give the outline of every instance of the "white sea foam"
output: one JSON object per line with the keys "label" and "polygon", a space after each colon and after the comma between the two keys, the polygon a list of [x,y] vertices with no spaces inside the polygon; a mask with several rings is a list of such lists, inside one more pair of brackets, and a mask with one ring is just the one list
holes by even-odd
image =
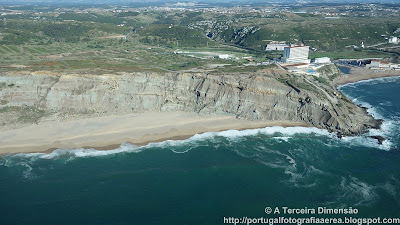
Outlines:
{"label": "white sea foam", "polygon": [[[367,109],[367,113],[376,119],[381,119],[383,121],[379,129],[370,129],[366,135],[362,135],[354,137],[344,137],[343,140],[353,145],[358,145],[377,148],[384,150],[389,150],[393,147],[393,143],[391,142],[390,137],[396,132],[396,123],[398,126],[398,122],[384,117],[379,111],[379,107],[375,107],[368,103],[359,99],[362,97],[355,98],[349,95],[348,95],[356,105],[360,105]],[[356,88],[358,83],[367,83],[373,85],[381,83],[393,82],[399,80],[400,76],[398,77],[391,77],[383,78],[361,81],[354,83],[344,85],[338,88],[340,89],[345,86],[350,86]],[[380,145],[377,140],[366,136],[381,136],[387,139]],[[389,101],[384,102],[385,105],[391,104]]]}
{"label": "white sea foam", "polygon": [[284,169],[288,166],[278,164],[276,163],[267,162],[259,159],[254,159],[258,162],[268,167],[276,169]]}
{"label": "white sea foam", "polygon": [[[336,200],[331,202],[327,203],[327,205],[340,203],[343,202],[351,202],[349,206],[357,206],[364,205],[362,206],[370,205],[374,203],[378,200],[380,196],[379,191],[384,191],[396,199],[398,196],[398,184],[394,178],[389,179],[383,183],[377,184],[371,184],[358,178],[351,176],[346,177],[341,177],[341,183],[333,187],[337,195]],[[346,205],[342,205],[341,207],[346,207]]]}
{"label": "white sea foam", "polygon": [[53,152],[46,154],[41,154],[38,158],[45,159],[51,159],[58,158],[64,156],[70,156],[82,158],[83,157],[92,157],[101,156],[112,155],[124,152],[140,152],[141,150],[136,146],[132,144],[128,143],[123,143],[119,148],[111,150],[97,150],[92,148],[90,149],[78,148],[80,149],[58,149],[53,151]]}
{"label": "white sea foam", "polygon": [[19,154],[15,154],[14,156],[20,158],[33,158],[38,157],[43,155],[45,153],[17,153]]}
{"label": "white sea foam", "polygon": [[322,175],[330,175],[328,173],[314,167],[315,166],[310,166],[309,169],[312,173]]}
{"label": "white sea foam", "polygon": [[394,197],[396,197],[398,192],[397,193],[396,186],[388,182],[384,183],[386,184],[381,185],[381,188],[386,191],[386,192]]}
{"label": "white sea foam", "polygon": [[190,147],[188,148],[187,148],[183,151],[178,151],[171,149],[172,152],[179,154],[183,154],[188,152],[194,148],[195,147]]}
{"label": "white sea foam", "polygon": [[378,187],[376,188],[380,188],[396,199],[398,199],[398,196],[400,196],[399,192],[399,188],[400,184],[399,180],[397,179],[392,175],[393,176],[390,176],[388,180],[384,183],[376,186]]}
{"label": "white sea foam", "polygon": [[367,136],[345,136],[347,137],[342,137],[342,140],[346,142],[349,146],[361,146],[373,148],[376,148],[389,151],[392,145],[390,141],[386,140],[381,144],[378,143],[378,140],[372,138]]}
{"label": "white sea foam", "polygon": [[290,137],[273,137],[273,139],[280,140],[286,142],[290,142],[288,141],[292,138]]}
{"label": "white sea foam", "polygon": [[230,130],[218,132],[207,132],[200,134],[196,134],[188,139],[182,140],[169,140],[161,142],[148,144],[145,148],[154,147],[161,147],[163,148],[173,146],[178,146],[184,144],[190,143],[207,140],[211,140],[217,137],[223,137],[229,140],[240,140],[240,138],[248,136],[254,136],[262,134],[267,135],[281,134],[286,136],[280,137],[284,140],[288,140],[292,136],[298,134],[311,134],[329,136],[335,136],[326,130],[310,127],[283,127],[275,126],[273,127],[269,127],[257,129],[249,129],[240,131],[238,130]]}
{"label": "white sea foam", "polygon": [[237,141],[243,137],[260,135],[258,134],[269,135],[280,134],[285,136],[278,137],[278,139],[288,141],[291,136],[298,134],[310,134],[330,136],[334,136],[334,135],[325,130],[311,127],[283,127],[275,126],[273,127],[269,127],[257,129],[249,129],[240,131],[238,130],[230,130],[218,132],[206,132],[201,134],[197,134],[185,140],[167,140],[162,142],[150,143],[148,145],[139,147],[129,143],[123,143],[119,148],[111,150],[97,150],[93,148],[87,149],[83,148],[71,149],[57,149],[50,153],[21,153],[13,155],[11,157],[21,158],[44,159],[55,159],[63,157],[70,158],[94,157],[112,155],[124,152],[133,152],[137,153],[149,148],[167,148],[189,144],[188,148],[183,151],[173,151],[176,153],[185,153],[194,148],[197,142],[208,140],[212,140],[218,137],[223,137],[231,141]]}
{"label": "white sea foam", "polygon": [[[276,150],[270,149],[268,147],[261,145],[259,145],[253,149],[249,151],[245,151],[244,149],[236,148],[234,149],[235,153],[243,157],[252,159],[271,168],[274,168],[287,169],[288,166],[292,166],[296,162],[293,158],[288,155]],[[256,152],[252,151],[255,150]]]}
{"label": "white sea foam", "polygon": [[[296,187],[303,188],[311,188],[317,185],[316,178],[318,178],[314,175],[322,176],[320,175],[328,175],[321,170],[317,169],[313,166],[308,166],[303,161],[299,169],[298,163],[296,160],[295,154],[290,153],[285,153],[278,150],[270,149],[264,146],[258,146],[257,148],[259,153],[254,153],[254,151],[249,152],[245,152],[238,149],[234,150],[240,156],[253,159],[258,162],[271,168],[278,169],[283,169],[285,174],[289,176],[287,182]],[[304,170],[300,168],[304,168]]]}
{"label": "white sea foam", "polygon": [[354,177],[350,176],[349,178],[343,177],[340,186],[340,199],[346,200],[349,201],[353,201],[355,206],[362,205],[366,205],[370,204],[375,201],[378,196],[376,192],[376,188],[374,186],[360,180]]}
{"label": "white sea foam", "polygon": [[325,135],[327,136],[332,135],[326,130],[324,130],[312,127],[287,127],[276,126],[272,127],[269,127],[257,129],[251,129],[239,131],[237,130],[231,130],[219,132],[215,132],[215,136],[220,136],[228,138],[235,138],[245,136],[253,136],[261,134],[267,135],[282,134],[288,136],[292,136],[298,134],[308,134]]}
{"label": "white sea foam", "polygon": [[296,134],[313,134],[327,136],[335,136],[334,134],[330,133],[326,130],[320,129],[313,127],[280,127],[276,126],[278,127],[271,127],[260,129],[260,133],[262,134],[271,135],[277,133],[292,136]]}
{"label": "white sea foam", "polygon": [[379,103],[379,105],[391,107],[389,106],[393,106],[392,102],[388,101],[384,101],[386,102]]}
{"label": "white sea foam", "polygon": [[290,183],[295,187],[302,188],[311,188],[317,185],[322,177],[329,177],[332,175],[331,174],[323,171],[323,170],[315,168],[315,167],[311,165],[307,165],[304,161],[302,164],[303,169],[301,169],[296,165],[298,164],[293,164],[289,166],[285,169],[284,173],[290,176],[290,179],[286,181]]}
{"label": "white sea foam", "polygon": [[391,82],[395,82],[399,80],[400,78],[400,76],[394,76],[390,77],[374,78],[371,79],[358,81],[353,83],[350,83],[339,86],[339,90],[342,87],[354,87],[358,85],[359,84],[368,84],[373,85],[378,84]]}
{"label": "white sea foam", "polygon": [[32,167],[26,162],[20,162],[15,165],[20,166],[27,168],[22,172],[22,173],[24,177],[24,178],[29,179],[27,178],[31,179],[36,177],[34,175],[33,177],[32,171]]}
{"label": "white sea foam", "polygon": [[369,114],[375,118],[378,119],[383,119],[384,117],[378,112],[376,108],[373,107],[373,106],[366,102],[362,101],[357,98],[353,99],[353,102],[357,105],[361,105],[361,106],[366,108],[368,114]]}
{"label": "white sea foam", "polygon": [[[361,146],[377,148],[379,149],[388,151],[392,149],[393,145],[393,144],[390,137],[396,129],[394,128],[396,127],[392,120],[384,120],[382,124],[381,125],[380,129],[370,129],[367,134],[363,135],[356,136],[350,137],[343,137],[342,139],[351,145],[357,145]],[[377,139],[371,138],[371,136],[381,136],[385,138],[387,140],[384,140],[380,145]]]}

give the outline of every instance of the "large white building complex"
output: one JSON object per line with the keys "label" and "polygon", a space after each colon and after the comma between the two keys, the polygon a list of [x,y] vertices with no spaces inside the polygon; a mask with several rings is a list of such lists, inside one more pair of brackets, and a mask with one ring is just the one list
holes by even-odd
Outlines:
{"label": "large white building complex", "polygon": [[284,52],[282,60],[285,63],[292,63],[296,64],[305,63],[310,63],[310,59],[308,59],[309,50],[309,46],[293,46],[289,47],[285,47],[284,49]]}

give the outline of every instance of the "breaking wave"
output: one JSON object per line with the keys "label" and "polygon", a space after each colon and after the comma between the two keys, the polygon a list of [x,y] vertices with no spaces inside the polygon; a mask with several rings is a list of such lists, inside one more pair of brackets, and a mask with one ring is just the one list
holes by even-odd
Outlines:
{"label": "breaking wave", "polygon": [[395,82],[400,80],[400,76],[394,76],[390,77],[374,78],[371,79],[358,81],[357,82],[345,84],[340,86],[341,87],[355,87],[361,84],[372,85],[380,84],[384,83]]}
{"label": "breaking wave", "polygon": [[[269,127],[257,129],[249,129],[240,131],[238,130],[230,130],[218,132],[208,132],[200,134],[196,134],[188,139],[182,140],[170,140],[154,143],[150,143],[144,146],[138,146],[128,143],[123,143],[119,148],[110,150],[97,150],[93,148],[87,149],[83,148],[71,149],[58,149],[48,153],[18,153],[20,154],[2,156],[8,158],[12,157],[15,158],[29,158],[52,159],[58,159],[63,157],[68,158],[75,157],[79,158],[90,157],[95,157],[111,155],[122,153],[124,152],[137,153],[149,148],[167,148],[186,145],[196,145],[197,142],[214,139],[218,137],[223,137],[230,141],[240,141],[243,137],[260,135],[273,135],[277,134],[281,136],[271,138],[278,140],[288,141],[291,136],[298,134],[313,134],[333,137],[336,135],[324,130],[311,127],[282,127],[277,126],[273,127]],[[175,152],[179,154],[184,152]]]}
{"label": "breaking wave", "polygon": [[[361,85],[374,85],[391,82],[395,82],[400,80],[400,76],[396,77],[390,77],[367,80],[359,81],[360,82],[346,84],[339,87],[339,90],[343,92],[347,96],[352,99],[353,103],[362,107],[366,108],[367,113],[376,119],[382,120],[382,123],[380,129],[370,129],[367,134],[353,137],[345,137],[342,139],[352,145],[358,145],[362,146],[378,148],[384,150],[390,150],[396,147],[393,143],[392,139],[398,132],[400,126],[400,122],[399,118],[395,116],[388,118],[384,116],[382,111],[382,107],[388,106],[392,106],[392,103],[389,101],[384,101],[374,106],[364,100],[365,96],[360,96],[356,97],[349,91],[343,91],[348,88],[357,89],[361,83]],[[378,141],[373,139],[367,136],[381,136],[385,138],[382,144],[378,144]]]}
{"label": "breaking wave", "polygon": [[[13,167],[17,167],[24,170],[22,172],[25,178],[34,178],[35,176],[32,170],[32,165],[37,165],[41,162],[51,160],[58,160],[66,163],[79,158],[85,158],[104,157],[127,153],[139,153],[147,149],[164,149],[179,154],[186,153],[200,146],[218,148],[218,145],[227,146],[238,154],[244,157],[248,157],[245,151],[248,150],[250,154],[256,155],[253,159],[270,167],[281,168],[287,168],[287,162],[296,168],[296,160],[289,155],[276,150],[265,150],[263,145],[260,147],[258,153],[251,152],[254,150],[246,147],[246,138],[260,136],[257,140],[262,141],[266,141],[271,144],[275,144],[288,143],[290,139],[295,138],[301,134],[300,138],[308,137],[308,135],[332,138],[336,138],[336,134],[329,133],[328,131],[311,127],[280,127],[276,126],[257,129],[237,130],[230,130],[218,132],[208,132],[196,135],[184,140],[167,140],[162,142],[150,143],[144,146],[139,146],[129,143],[123,143],[120,147],[110,150],[98,150],[93,148],[87,149],[83,148],[71,149],[58,149],[48,153],[22,153],[11,155],[7,155],[0,157],[0,166]],[[277,157],[269,157],[274,154]]]}

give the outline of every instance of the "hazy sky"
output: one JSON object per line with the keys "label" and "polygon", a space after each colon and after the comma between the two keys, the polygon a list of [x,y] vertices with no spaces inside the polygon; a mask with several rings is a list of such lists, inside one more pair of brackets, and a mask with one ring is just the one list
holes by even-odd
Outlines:
{"label": "hazy sky", "polygon": [[127,3],[143,3],[156,2],[160,3],[183,2],[194,2],[225,3],[235,2],[248,3],[266,3],[270,2],[283,3],[333,3],[372,3],[370,2],[379,3],[400,3],[400,0],[144,0],[89,0],[91,1],[85,0],[0,0],[0,3],[66,3],[89,4],[100,4],[104,3],[108,4]]}

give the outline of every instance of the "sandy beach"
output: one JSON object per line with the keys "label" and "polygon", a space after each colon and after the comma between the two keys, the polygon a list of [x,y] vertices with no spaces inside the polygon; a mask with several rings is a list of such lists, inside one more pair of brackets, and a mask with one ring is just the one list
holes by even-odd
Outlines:
{"label": "sandy beach", "polygon": [[[166,140],[170,140],[185,139],[196,134],[234,129],[238,130],[276,126],[290,127],[293,126],[309,126],[304,123],[287,121],[258,121],[238,120],[233,116],[199,115],[193,112],[147,112],[139,114],[115,115],[58,122],[52,121],[42,122],[37,125],[32,125],[16,129],[6,130],[0,131],[0,154],[6,154],[51,151],[55,149],[94,148],[100,150],[109,150],[118,148],[123,142],[129,142],[138,145],[144,145],[151,142],[158,142]],[[392,76],[400,76],[400,71],[376,71],[364,68],[349,67],[351,73],[335,81],[338,85],[376,78]]]}
{"label": "sandy beach", "polygon": [[50,151],[54,149],[68,149],[84,147],[87,148],[91,147],[103,150],[116,149],[122,142],[129,142],[138,145],[142,145],[152,142],[175,139],[184,139],[199,133],[219,131],[234,129],[238,130],[256,128],[261,128],[271,126],[305,126],[307,125],[299,122],[279,121],[266,121],[258,122],[242,120],[237,119],[232,116],[205,116],[187,112],[150,112],[141,114],[117,116],[117,115],[102,117],[76,120],[56,123],[52,122],[16,129],[4,131],[0,131],[0,154],[39,152]]}
{"label": "sandy beach", "polygon": [[336,84],[341,85],[348,83],[353,83],[358,81],[379,78],[396,76],[400,76],[400,70],[372,70],[367,68],[353,67],[340,65],[340,67],[344,67],[350,69],[350,73],[345,76],[335,80]]}

